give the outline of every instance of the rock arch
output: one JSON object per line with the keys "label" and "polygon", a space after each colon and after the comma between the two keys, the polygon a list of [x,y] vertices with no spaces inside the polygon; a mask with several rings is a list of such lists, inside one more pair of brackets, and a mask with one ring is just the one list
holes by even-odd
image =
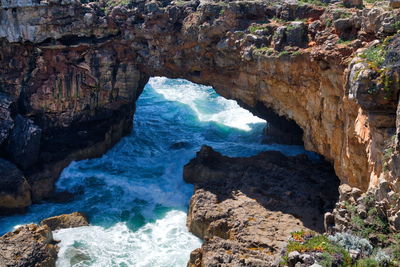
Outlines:
{"label": "rock arch", "polygon": [[[1,6],[0,45],[0,64],[7,67],[0,69],[1,103],[13,103],[3,107],[6,120],[13,125],[16,113],[28,118],[42,130],[40,143],[33,144],[40,148],[40,155],[27,166],[15,162],[24,172],[32,188],[33,201],[49,196],[60,171],[72,160],[99,156],[130,130],[136,100],[150,76],[162,76],[187,79],[193,82],[213,86],[218,93],[227,98],[236,100],[249,109],[258,112],[273,123],[275,118],[277,126],[287,120],[296,122],[303,131],[303,139],[306,149],[318,152],[332,162],[341,181],[365,190],[376,184],[383,171],[384,141],[395,133],[395,116],[397,97],[386,101],[379,95],[373,100],[388,108],[379,114],[380,121],[350,93],[356,87],[347,78],[352,69],[346,70],[350,56],[365,43],[359,42],[351,46],[337,45],[330,40],[337,37],[326,22],[332,14],[322,8],[306,5],[295,5],[284,2],[265,1],[255,2],[204,2],[194,1],[172,2],[166,1],[154,2],[140,1],[113,8],[95,3],[84,4],[76,1],[26,2],[11,1]],[[12,126],[4,129],[3,149],[12,134]],[[379,32],[378,28],[368,30],[372,38]],[[12,148],[4,155],[9,158]],[[360,14],[359,20],[368,20]]]}

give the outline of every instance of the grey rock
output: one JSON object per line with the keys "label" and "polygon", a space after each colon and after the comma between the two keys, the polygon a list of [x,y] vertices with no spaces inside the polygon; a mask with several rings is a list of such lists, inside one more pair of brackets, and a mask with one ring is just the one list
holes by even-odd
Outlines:
{"label": "grey rock", "polygon": [[393,216],[389,217],[389,221],[392,227],[395,231],[400,231],[400,211],[398,212]]}
{"label": "grey rock", "polygon": [[301,254],[300,256],[300,260],[307,266],[311,265],[315,262],[314,258],[311,255],[307,254]]}
{"label": "grey rock", "polygon": [[326,232],[330,232],[330,228],[335,225],[334,215],[330,212],[328,212],[324,214],[324,227]]}
{"label": "grey rock", "polygon": [[285,26],[281,26],[277,28],[272,38],[275,50],[280,50],[284,47],[286,39],[286,28]]}
{"label": "grey rock", "polygon": [[300,261],[300,253],[297,251],[293,251],[288,254],[288,263],[289,267],[294,266]]}
{"label": "grey rock", "polygon": [[286,39],[287,43],[289,46],[302,47],[302,48],[307,46],[308,42],[307,31],[307,27],[305,23],[303,22],[296,22],[296,21],[290,23],[286,30]]}

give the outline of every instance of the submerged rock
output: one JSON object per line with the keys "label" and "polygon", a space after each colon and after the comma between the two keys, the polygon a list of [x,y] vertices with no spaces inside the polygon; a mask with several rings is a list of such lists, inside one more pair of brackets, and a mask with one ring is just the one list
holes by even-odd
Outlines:
{"label": "submerged rock", "polygon": [[332,209],[338,198],[338,189],[339,181],[330,166],[326,162],[313,163],[304,155],[288,157],[277,151],[268,151],[249,158],[233,158],[224,156],[207,146],[203,146],[195,158],[190,161],[184,168],[184,180],[195,184],[195,192],[191,199],[187,223],[190,231],[199,237],[205,239],[205,243],[200,250],[194,251],[191,256],[189,266],[278,266],[281,256],[281,251],[286,245],[291,232],[303,230],[311,230],[323,232],[323,220],[324,212]]}
{"label": "submerged rock", "polygon": [[69,214],[65,214],[48,218],[41,221],[40,225],[44,226],[45,225],[49,227],[52,231],[67,228],[71,228],[83,226],[88,226],[89,224],[88,220],[85,214],[84,214],[80,212],[76,212]]}

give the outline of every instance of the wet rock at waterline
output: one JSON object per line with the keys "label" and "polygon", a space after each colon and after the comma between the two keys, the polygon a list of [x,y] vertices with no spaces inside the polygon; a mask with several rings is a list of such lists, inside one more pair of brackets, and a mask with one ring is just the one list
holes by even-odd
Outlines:
{"label": "wet rock at waterline", "polygon": [[22,211],[31,204],[31,198],[30,187],[25,178],[22,172],[15,165],[8,161],[4,160],[0,158],[0,214],[14,213]]}
{"label": "wet rock at waterline", "polygon": [[331,210],[338,199],[338,180],[329,164],[322,162],[315,163],[311,161],[304,155],[292,157],[287,157],[276,151],[268,151],[249,158],[233,158],[224,156],[210,147],[204,145],[194,158],[184,168],[184,180],[195,185],[195,192],[191,199],[187,223],[191,232],[205,240],[204,244],[200,249],[193,251],[188,266],[277,266],[281,258],[281,251],[286,245],[291,232],[302,230],[311,230],[323,232],[323,221],[324,213]]}
{"label": "wet rock at waterline", "polygon": [[55,266],[58,251],[57,242],[53,238],[51,230],[48,226],[40,226],[33,224],[28,224],[20,227],[14,231],[6,234],[0,237],[0,266],[9,267],[36,266],[34,267],[50,267]]}
{"label": "wet rock at waterline", "polygon": [[0,237],[0,266],[9,267],[35,266],[36,267],[51,267],[55,266],[59,249],[57,243],[60,241],[54,240],[52,231],[66,228],[70,228],[84,226],[88,226],[89,224],[85,215],[79,212],[75,212],[70,214],[65,214],[45,219],[39,225],[33,224],[24,225],[19,227],[15,230]]}

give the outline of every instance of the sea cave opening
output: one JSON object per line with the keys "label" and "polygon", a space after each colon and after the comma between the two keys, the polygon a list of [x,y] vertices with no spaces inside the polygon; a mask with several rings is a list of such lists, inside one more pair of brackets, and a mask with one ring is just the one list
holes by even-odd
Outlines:
{"label": "sea cave opening", "polygon": [[[261,104],[252,109],[248,107],[253,113],[241,107],[236,101],[226,99],[216,93],[212,87],[195,84],[183,79],[171,79],[163,77],[152,77],[137,102],[137,109],[134,116],[134,126],[132,132],[101,157],[73,162],[63,171],[56,185],[56,191],[70,192],[75,196],[71,201],[63,203],[45,202],[31,206],[26,214],[4,217],[0,218],[1,231],[10,231],[17,225],[33,222],[52,216],[77,211],[85,212],[89,217],[92,226],[60,230],[54,233],[55,238],[61,240],[57,266],[186,266],[191,251],[201,246],[202,241],[188,231],[186,224],[186,214],[193,187],[182,179],[184,166],[192,159],[203,145],[207,145],[226,156],[235,157],[247,157],[256,155],[267,150],[279,151],[288,157],[303,154],[315,161],[320,160],[318,155],[305,151],[298,138],[302,133],[299,127],[292,122],[285,124],[281,118]],[[268,134],[278,136],[291,131],[295,134],[282,137],[284,144],[275,144]],[[281,124],[283,128],[267,126],[267,121],[252,114],[275,119],[275,125]],[[256,200],[259,192],[251,191],[241,190]],[[322,209],[333,203],[317,203]],[[317,182],[311,179],[307,182],[311,184]],[[289,188],[295,192],[295,184]],[[319,228],[322,218],[318,218]],[[267,206],[273,210],[274,206]]]}

